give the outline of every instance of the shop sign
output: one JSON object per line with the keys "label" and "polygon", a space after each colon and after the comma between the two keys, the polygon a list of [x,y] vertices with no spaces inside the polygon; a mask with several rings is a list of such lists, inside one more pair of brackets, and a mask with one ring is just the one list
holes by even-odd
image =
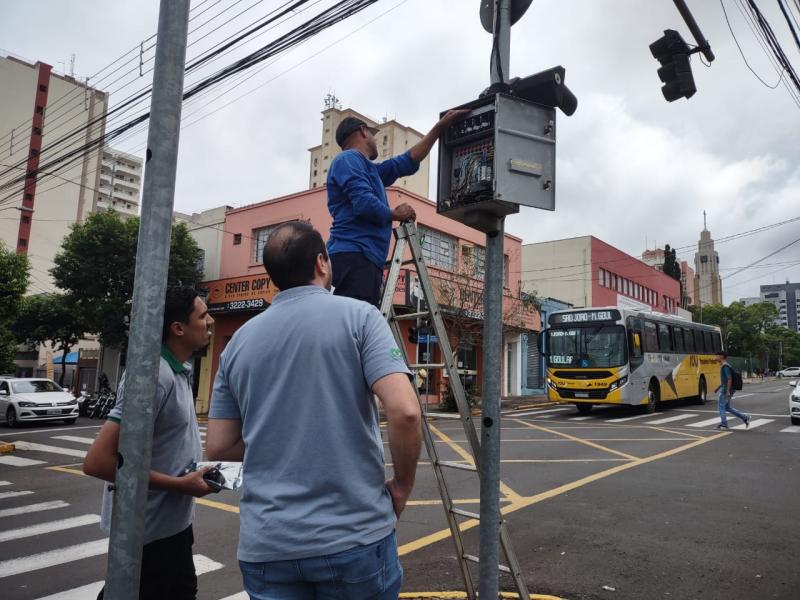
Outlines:
{"label": "shop sign", "polygon": [[206,302],[210,313],[224,313],[248,311],[260,311],[266,309],[279,291],[266,274],[254,275],[216,280],[203,283],[202,286],[208,290]]}

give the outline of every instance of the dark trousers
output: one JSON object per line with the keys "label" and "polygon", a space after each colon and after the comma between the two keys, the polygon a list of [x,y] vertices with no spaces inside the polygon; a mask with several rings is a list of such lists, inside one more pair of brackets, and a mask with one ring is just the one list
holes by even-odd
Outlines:
{"label": "dark trousers", "polygon": [[383,269],[371,262],[361,253],[354,252],[352,253],[340,253],[331,255],[333,274],[332,283],[334,287],[334,294],[364,301],[380,308],[383,279]]}
{"label": "dark trousers", "polygon": [[[143,548],[139,596],[140,600],[195,600],[197,593],[197,579],[192,555],[193,533],[191,524],[187,529],[175,535],[145,544]],[[98,600],[102,600],[104,596],[104,588],[98,596]]]}

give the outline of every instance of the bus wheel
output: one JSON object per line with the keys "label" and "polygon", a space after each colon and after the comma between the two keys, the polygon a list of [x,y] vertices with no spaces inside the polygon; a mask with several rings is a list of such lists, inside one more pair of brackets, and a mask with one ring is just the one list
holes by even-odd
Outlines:
{"label": "bus wheel", "polygon": [[656,411],[656,407],[659,400],[659,395],[660,391],[657,382],[651,382],[648,392],[648,402],[644,408],[644,412],[648,414],[652,414]]}
{"label": "bus wheel", "polygon": [[586,414],[590,412],[592,408],[593,404],[583,403],[579,403],[575,405],[579,413],[584,414]]}
{"label": "bus wheel", "polygon": [[698,394],[696,399],[696,403],[702,405],[706,403],[707,399],[707,388],[705,379],[702,376],[699,380],[698,389]]}

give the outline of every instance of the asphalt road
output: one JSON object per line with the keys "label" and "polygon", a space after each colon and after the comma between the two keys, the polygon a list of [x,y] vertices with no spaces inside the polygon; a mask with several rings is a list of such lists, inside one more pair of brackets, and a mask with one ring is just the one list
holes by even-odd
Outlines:
{"label": "asphalt road", "polygon": [[[568,406],[547,406],[517,410],[504,416],[502,453],[503,509],[531,592],[572,599],[797,599],[800,575],[797,565],[800,474],[795,467],[800,450],[800,427],[789,426],[786,382],[748,383],[734,405],[754,415],[750,430],[717,431],[715,405],[668,404],[656,414],[644,416],[630,409],[597,409],[584,417]],[[78,464],[99,423],[82,419],[72,427],[57,424],[12,430],[0,426],[0,440],[23,442],[19,450],[0,460],[0,594],[9,600],[54,597],[62,600],[94,598],[106,571],[105,536],[97,525],[102,484],[81,475]],[[431,467],[423,456],[414,496],[397,529],[405,576],[404,591],[420,593],[463,589]],[[201,600],[244,599],[235,554],[238,531],[237,493],[227,492],[207,498],[197,509],[194,550],[198,569]],[[464,460],[464,436],[457,421],[435,421],[433,425],[441,460]],[[477,511],[478,486],[472,473],[457,471],[448,477],[453,498],[465,509]],[[477,526],[466,520],[464,537],[469,552],[478,554]],[[501,578],[504,589],[511,589],[509,580]],[[731,427],[740,425],[732,416]]]}

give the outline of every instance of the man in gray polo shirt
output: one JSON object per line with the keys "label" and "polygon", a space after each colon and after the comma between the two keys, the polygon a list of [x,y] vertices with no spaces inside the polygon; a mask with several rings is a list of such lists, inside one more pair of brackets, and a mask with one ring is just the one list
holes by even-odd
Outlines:
{"label": "man in gray polo shirt", "polygon": [[[246,590],[252,600],[337,599],[396,599],[403,579],[393,530],[412,490],[421,443],[420,410],[406,366],[388,326],[376,308],[364,302],[330,294],[331,266],[322,237],[308,223],[290,222],[272,231],[263,254],[266,271],[280,290],[271,307],[239,328],[221,356],[211,402],[207,451],[210,460],[245,461],[238,556]],[[394,476],[386,482],[382,440],[373,393],[380,398],[386,417]]]}
{"label": "man in gray polo shirt", "polygon": [[[145,516],[145,525],[139,597],[143,600],[194,600],[197,592],[197,580],[192,557],[194,498],[204,496],[212,491],[202,478],[204,471],[184,472],[189,463],[201,460],[202,450],[191,385],[191,371],[187,361],[194,352],[208,346],[213,322],[204,303],[192,287],[169,288],[166,297],[157,390],[153,400],[153,415],[154,423],[151,468]],[[124,416],[124,375],[118,391],[118,400],[85,457],[83,468],[84,473],[114,483],[117,467],[120,423]],[[112,501],[111,486],[104,486],[103,523],[108,528]]]}

